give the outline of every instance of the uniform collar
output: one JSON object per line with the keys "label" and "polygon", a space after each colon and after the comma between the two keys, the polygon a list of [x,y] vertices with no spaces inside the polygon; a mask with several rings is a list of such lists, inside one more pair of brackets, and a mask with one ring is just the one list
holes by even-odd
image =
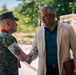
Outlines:
{"label": "uniform collar", "polygon": [[8,31],[4,29],[1,29],[1,32],[8,33]]}

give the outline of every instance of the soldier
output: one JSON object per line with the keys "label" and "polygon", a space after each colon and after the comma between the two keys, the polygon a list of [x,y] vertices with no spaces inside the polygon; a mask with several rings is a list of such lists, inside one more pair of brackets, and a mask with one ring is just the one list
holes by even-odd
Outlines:
{"label": "soldier", "polygon": [[7,12],[0,15],[0,24],[1,28],[0,37],[0,75],[18,75],[18,60],[25,61],[27,60],[27,55],[23,52],[19,46],[18,47],[17,40],[15,39],[16,38],[12,36],[12,33],[16,32],[17,28],[17,23],[15,22],[19,20],[19,19],[15,17],[14,16],[12,12]]}

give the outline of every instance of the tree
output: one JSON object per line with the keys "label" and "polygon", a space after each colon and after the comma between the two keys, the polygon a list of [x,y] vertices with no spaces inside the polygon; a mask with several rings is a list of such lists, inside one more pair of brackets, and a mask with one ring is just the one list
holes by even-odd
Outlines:
{"label": "tree", "polygon": [[3,13],[8,11],[6,4],[5,3],[2,7],[2,11]]}
{"label": "tree", "polygon": [[76,10],[73,9],[76,8],[76,4],[75,0],[42,0],[44,1],[38,0],[24,0],[21,5],[22,6],[18,6],[16,10],[16,12],[18,8],[18,13],[21,15],[23,15],[25,19],[27,19],[29,20],[24,20],[26,21],[24,23],[28,25],[33,25],[37,26],[38,20],[38,13],[39,9],[40,9],[45,6],[52,6],[56,9],[57,15],[57,19],[59,20],[60,15],[62,15],[71,14],[73,10],[76,14]]}

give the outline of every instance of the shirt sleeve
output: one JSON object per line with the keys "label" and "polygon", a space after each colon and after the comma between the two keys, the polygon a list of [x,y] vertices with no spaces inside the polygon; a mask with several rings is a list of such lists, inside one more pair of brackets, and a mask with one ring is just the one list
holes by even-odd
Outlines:
{"label": "shirt sleeve", "polygon": [[2,41],[2,44],[5,48],[6,46],[6,50],[7,49],[11,52],[16,49],[19,48],[19,47],[16,40],[13,36],[5,36]]}

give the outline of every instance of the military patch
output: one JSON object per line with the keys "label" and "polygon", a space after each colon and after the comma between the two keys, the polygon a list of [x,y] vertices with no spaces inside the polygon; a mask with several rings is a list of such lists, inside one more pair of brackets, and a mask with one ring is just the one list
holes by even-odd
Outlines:
{"label": "military patch", "polygon": [[8,47],[12,42],[13,41],[7,38],[2,38],[4,39],[0,42],[6,47]]}
{"label": "military patch", "polygon": [[5,37],[5,41],[7,45],[10,45],[12,43],[12,39],[6,38]]}

